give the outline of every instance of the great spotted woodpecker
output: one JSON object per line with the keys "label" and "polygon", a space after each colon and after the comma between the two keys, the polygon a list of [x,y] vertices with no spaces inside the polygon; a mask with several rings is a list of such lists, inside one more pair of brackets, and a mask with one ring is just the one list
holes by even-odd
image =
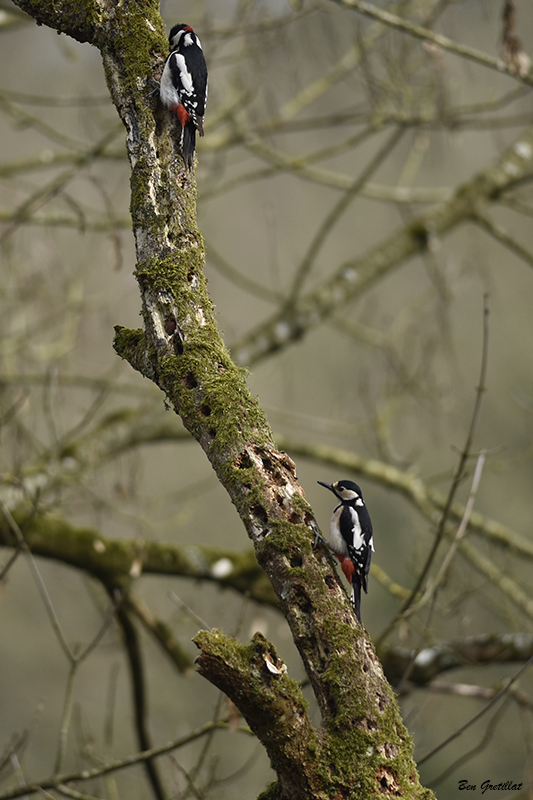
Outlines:
{"label": "great spotted woodpecker", "polygon": [[318,481],[318,483],[333,492],[339,501],[333,511],[330,523],[330,537],[327,543],[340,562],[342,570],[351,585],[352,591],[352,602],[355,613],[360,623],[361,588],[368,593],[368,577],[373,547],[373,530],[371,520],[358,485],[348,480],[342,480],[332,484]]}
{"label": "great spotted woodpecker", "polygon": [[169,36],[170,53],[163,68],[160,86],[160,98],[164,106],[175,112],[181,128],[180,143],[184,161],[188,168],[192,169],[196,142],[196,130],[202,137],[204,133],[203,124],[208,91],[208,77],[205,59],[200,41],[191,27],[185,24],[178,24],[171,29]]}

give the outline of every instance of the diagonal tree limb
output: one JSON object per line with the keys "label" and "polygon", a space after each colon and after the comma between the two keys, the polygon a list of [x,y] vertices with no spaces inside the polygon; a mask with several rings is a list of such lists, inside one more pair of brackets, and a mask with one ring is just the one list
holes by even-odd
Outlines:
{"label": "diagonal tree limb", "polygon": [[[8,800],[37,793],[42,795],[43,791],[54,788],[59,785],[93,780],[150,760],[173,751],[210,734],[215,730],[226,730],[230,728],[230,724],[226,719],[213,722],[209,722],[188,734],[173,741],[121,759],[114,760],[110,763],[90,769],[84,769],[44,778],[37,782],[11,788],[0,793],[0,800]],[[238,727],[240,732],[250,735],[249,729]]]}
{"label": "diagonal tree limb", "polygon": [[[208,581],[250,596],[256,602],[276,606],[276,597],[263,571],[259,566],[252,551],[238,552],[229,549],[190,544],[185,547],[175,544],[146,540],[105,537],[98,529],[77,526],[60,517],[49,514],[36,516],[26,509],[17,509],[12,513],[16,524],[24,529],[26,546],[32,555],[56,560],[86,572],[98,580],[108,589],[128,587],[133,578],[143,575],[163,575]],[[15,548],[18,544],[10,524],[0,516],[0,546]]]}
{"label": "diagonal tree limb", "polygon": [[529,74],[521,74],[514,68],[509,66],[502,60],[496,58],[474,48],[460,44],[449,38],[389,12],[381,9],[374,5],[363,0],[332,0],[338,5],[352,9],[395,29],[414,37],[432,44],[444,50],[488,68],[507,75],[529,86],[533,86],[533,77]]}
{"label": "diagonal tree limb", "polygon": [[533,253],[530,249],[519,243],[515,237],[509,233],[501,226],[493,222],[487,215],[481,212],[475,215],[474,221],[478,224],[480,228],[484,230],[505,247],[520,258],[531,267],[533,267]]}
{"label": "diagonal tree limb", "polygon": [[376,154],[364,168],[362,172],[351,184],[349,188],[326,216],[322,224],[318,229],[311,242],[304,257],[298,267],[292,283],[287,301],[287,308],[292,309],[303,286],[305,280],[318,256],[325,241],[338,221],[362,189],[366,182],[377,170],[398,144],[405,131],[402,127],[396,127]]}
{"label": "diagonal tree limb", "polygon": [[433,247],[437,241],[466,221],[475,220],[479,212],[492,202],[496,201],[502,193],[530,178],[533,172],[533,126],[517,138],[493,164],[459,187],[450,200],[421,214],[406,226],[396,231],[387,239],[364,255],[345,263],[316,289],[299,299],[288,313],[284,310],[275,314],[233,345],[232,350],[235,360],[241,364],[254,364],[299,340],[333,313],[354,299],[415,256]]}
{"label": "diagonal tree limb", "polygon": [[456,465],[444,508],[436,531],[433,545],[417,578],[410,597],[404,602],[395,619],[391,621],[382,637],[391,630],[402,616],[408,611],[416,596],[423,586],[444,535],[451,508],[456,494],[464,476],[480,414],[482,401],[486,388],[486,379],[488,359],[489,325],[489,310],[488,297],[485,295],[483,313],[483,340],[479,382],[476,388],[476,398],[465,443],[460,453],[459,459]]}
{"label": "diagonal tree limb", "polygon": [[[403,494],[427,518],[435,522],[440,518],[440,512],[446,507],[447,496],[425,483],[423,479],[410,472],[376,459],[365,459],[353,452],[318,444],[295,440],[278,434],[275,441],[293,455],[306,458],[363,476],[379,485]],[[529,538],[518,533],[510,527],[485,516],[479,512],[471,511],[467,527],[487,540],[522,558],[533,560],[533,544]],[[449,509],[450,518],[459,523],[465,514],[465,505],[459,502],[454,502]]]}
{"label": "diagonal tree limb", "polygon": [[200,673],[227,695],[239,709],[256,735],[263,744],[278,775],[283,776],[280,782],[283,797],[319,797],[324,788],[321,784],[318,758],[309,759],[308,753],[317,751],[320,746],[316,733],[311,726],[307,712],[307,704],[297,683],[289,679],[286,666],[279,658],[273,646],[259,633],[255,634],[250,644],[245,646],[218,630],[199,632],[193,640],[201,652],[196,661]]}
{"label": "diagonal tree limb", "polygon": [[386,672],[392,682],[400,679],[413,659],[414,661],[409,677],[410,682],[419,685],[429,684],[436,676],[453,669],[491,663],[503,663],[527,661],[533,656],[533,635],[518,633],[516,634],[483,634],[449,642],[442,642],[426,648],[418,653],[401,647],[385,645],[379,651]]}

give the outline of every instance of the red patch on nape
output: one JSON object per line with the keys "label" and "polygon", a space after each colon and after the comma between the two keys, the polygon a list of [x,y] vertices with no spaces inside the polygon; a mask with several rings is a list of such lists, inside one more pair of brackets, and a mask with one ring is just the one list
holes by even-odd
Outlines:
{"label": "red patch on nape", "polygon": [[182,104],[179,104],[174,110],[177,116],[179,121],[182,128],[184,128],[186,124],[190,119],[190,115]]}
{"label": "red patch on nape", "polygon": [[352,578],[355,572],[355,568],[353,563],[349,557],[345,556],[341,561],[341,568],[345,576],[351,585],[352,582]]}
{"label": "red patch on nape", "polygon": [[192,28],[193,27],[191,27],[187,25],[183,25],[183,30],[185,30],[190,32],[194,32]]}

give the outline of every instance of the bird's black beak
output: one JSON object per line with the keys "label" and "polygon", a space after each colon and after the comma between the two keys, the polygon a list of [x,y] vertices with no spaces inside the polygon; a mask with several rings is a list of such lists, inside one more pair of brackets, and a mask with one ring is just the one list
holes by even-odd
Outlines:
{"label": "bird's black beak", "polygon": [[333,485],[333,484],[320,481],[317,481],[317,483],[327,488],[331,491],[337,496],[335,489]]}

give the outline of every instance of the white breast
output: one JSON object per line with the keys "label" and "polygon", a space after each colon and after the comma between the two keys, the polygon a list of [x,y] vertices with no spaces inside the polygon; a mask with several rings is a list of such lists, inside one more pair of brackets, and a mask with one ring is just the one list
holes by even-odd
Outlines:
{"label": "white breast", "polygon": [[340,515],[342,510],[342,506],[335,510],[332,516],[330,524],[330,534],[329,545],[334,552],[340,555],[347,555],[348,553],[346,543],[340,533],[338,524]]}
{"label": "white breast", "polygon": [[165,64],[160,83],[160,99],[164,106],[172,109],[178,106],[180,102],[180,98],[177,90],[173,83],[171,71],[169,62],[171,58],[175,58],[176,54],[172,54]]}

